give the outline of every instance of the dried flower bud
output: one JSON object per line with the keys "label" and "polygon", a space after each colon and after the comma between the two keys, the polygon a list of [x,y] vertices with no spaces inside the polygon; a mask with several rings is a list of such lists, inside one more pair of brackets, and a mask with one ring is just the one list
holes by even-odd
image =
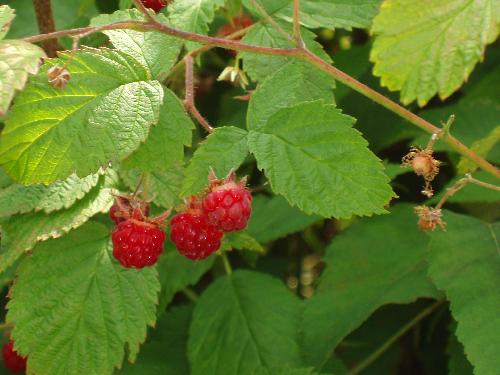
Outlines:
{"label": "dried flower bud", "polygon": [[438,225],[444,231],[446,227],[446,223],[442,219],[442,210],[440,209],[424,206],[415,206],[415,213],[419,216],[418,227],[423,231],[431,231],[435,230]]}
{"label": "dried flower bud", "polygon": [[56,65],[54,66],[48,70],[48,82],[54,87],[58,89],[64,89],[71,78],[71,74],[63,67],[58,66],[60,65]]}
{"label": "dried flower bud", "polygon": [[441,162],[433,158],[433,151],[428,149],[421,150],[412,146],[409,153],[402,158],[402,167],[411,167],[417,175],[424,177],[425,182],[425,186],[421,193],[425,195],[429,198],[433,196],[433,190],[431,184],[430,184],[438,174]]}
{"label": "dried flower bud", "polygon": [[235,84],[239,84],[244,90],[249,83],[249,82],[245,72],[237,67],[231,66],[227,66],[220,75],[217,80],[220,81],[227,81],[231,82]]}

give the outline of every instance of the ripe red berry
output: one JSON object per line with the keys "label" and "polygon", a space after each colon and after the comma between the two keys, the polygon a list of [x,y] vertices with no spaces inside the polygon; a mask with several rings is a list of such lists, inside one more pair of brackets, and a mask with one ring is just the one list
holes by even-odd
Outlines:
{"label": "ripe red berry", "polygon": [[218,34],[221,36],[226,36],[250,26],[253,24],[253,20],[250,16],[246,14],[242,14],[242,15],[234,17],[233,16],[232,23],[231,23],[224,25],[219,29]]}
{"label": "ripe red berry", "polygon": [[251,213],[251,208],[252,196],[246,187],[244,181],[236,182],[234,174],[230,174],[230,176],[223,181],[215,180],[211,182],[211,186],[209,191],[204,198],[202,203],[203,211],[207,217],[209,223],[226,232],[243,230],[247,226]]}
{"label": "ripe red berry", "polygon": [[20,357],[14,349],[14,343],[11,339],[9,342],[3,345],[2,351],[4,366],[12,372],[17,373],[25,372],[26,368],[26,363],[27,361],[26,357]]}
{"label": "ripe red berry", "polygon": [[113,251],[114,256],[125,268],[142,268],[153,265],[156,263],[163,250],[163,245],[165,238],[165,234],[156,224],[145,222],[141,222],[133,219],[119,223],[112,233]]}
{"label": "ripe red berry", "polygon": [[167,2],[163,0],[141,0],[141,1],[146,8],[148,8],[152,9],[157,13],[161,11],[167,4]]}
{"label": "ripe red berry", "polygon": [[193,209],[191,212],[183,212],[179,213],[172,218],[170,225],[170,236],[172,241],[180,253],[189,259],[196,260],[204,259],[220,248],[223,233],[207,222],[207,218],[200,212],[196,213]]}

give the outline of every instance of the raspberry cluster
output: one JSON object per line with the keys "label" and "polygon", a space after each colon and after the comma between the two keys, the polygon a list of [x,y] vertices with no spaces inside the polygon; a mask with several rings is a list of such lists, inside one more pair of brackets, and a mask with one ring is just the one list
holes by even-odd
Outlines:
{"label": "raspberry cluster", "polygon": [[22,373],[26,371],[26,367],[27,359],[26,357],[21,357],[14,349],[14,341],[10,340],[10,341],[4,344],[2,348],[2,353],[4,366],[13,373]]}
{"label": "raspberry cluster", "polygon": [[186,209],[173,217],[170,223],[171,228],[170,235],[172,241],[181,254],[192,260],[204,259],[220,248],[223,233],[242,230],[247,226],[251,213],[251,206],[252,198],[244,180],[238,182],[233,172],[223,180],[218,180],[212,172],[211,174],[208,188],[201,197],[191,197],[186,205]]}
{"label": "raspberry cluster", "polygon": [[141,268],[154,265],[163,251],[163,244],[166,236],[161,226],[164,219],[163,215],[158,218],[152,219],[148,217],[149,213],[149,204],[140,201],[134,197],[120,196],[115,199],[115,203],[111,208],[109,212],[109,216],[117,225],[113,231],[112,235],[113,249],[113,256],[126,268]]}

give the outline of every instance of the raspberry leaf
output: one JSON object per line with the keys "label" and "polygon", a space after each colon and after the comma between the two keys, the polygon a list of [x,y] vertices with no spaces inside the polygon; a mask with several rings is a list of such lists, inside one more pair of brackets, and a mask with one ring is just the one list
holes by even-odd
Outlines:
{"label": "raspberry leaf", "polygon": [[0,40],[3,39],[9,30],[11,22],[15,17],[15,10],[6,5],[1,5],[0,8]]}
{"label": "raspberry leaf", "polygon": [[321,369],[331,355],[331,350],[337,346],[346,335],[354,330],[380,306],[390,303],[409,303],[420,297],[438,297],[439,294],[427,277],[427,265],[425,261],[425,251],[428,241],[427,236],[415,229],[416,223],[412,206],[404,204],[396,206],[390,214],[360,221],[335,238],[327,250],[324,260],[326,268],[321,277],[316,295],[306,303],[302,330],[303,334],[302,344],[307,364]]}
{"label": "raspberry leaf", "polygon": [[192,306],[182,306],[173,308],[159,318],[156,327],[150,334],[147,341],[142,347],[136,362],[133,364],[125,363],[124,368],[120,371],[120,375],[172,375],[189,374],[189,366],[186,354],[186,349],[188,337],[188,332],[193,310]]}
{"label": "raspberry leaf", "polygon": [[[296,61],[289,57],[271,56],[243,52],[239,55],[244,61],[244,66],[245,70],[252,79],[258,81],[262,81],[269,76],[273,74],[289,61]],[[242,41],[245,43],[260,46],[282,48],[294,48],[293,43],[279,32],[274,26],[267,22],[263,23],[257,24],[248,31]],[[320,44],[315,41],[316,34],[306,29],[302,29],[301,33],[305,44],[310,50],[326,61],[331,62],[329,55],[325,52]],[[280,27],[289,33],[292,33],[292,25],[283,21],[278,21]],[[332,82],[328,77],[327,82]],[[309,66],[312,71],[316,71],[315,70]]]}
{"label": "raspberry leaf", "polygon": [[[224,6],[224,0],[184,0],[182,1],[176,1],[169,5],[167,9],[169,18],[172,25],[176,28],[181,30],[205,35],[208,34],[210,23],[214,20],[216,8]],[[192,42],[186,42],[186,46],[190,50],[197,48],[199,44]]]}
{"label": "raspberry leaf", "polygon": [[264,253],[264,249],[260,243],[253,237],[245,231],[241,232],[236,232],[226,233],[222,241],[221,247],[221,251],[229,251],[233,249],[240,250],[247,250],[259,253]]}
{"label": "raspberry leaf", "polygon": [[383,166],[379,159],[367,149],[367,143],[357,131],[352,128],[353,118],[343,114],[333,106],[316,101],[285,108],[272,115],[264,126],[249,133],[249,148],[256,158],[259,169],[263,170],[268,178],[274,191],[282,195],[293,205],[310,214],[314,213],[327,217],[349,217],[353,215],[368,215],[386,213],[384,206],[395,196],[388,183],[389,179],[383,172]]}
{"label": "raspberry leaf", "polygon": [[160,115],[158,124],[152,128],[147,140],[131,155],[124,161],[123,166],[127,168],[138,168],[144,171],[170,171],[172,164],[184,160],[184,147],[191,147],[192,137],[192,132],[195,126],[188,115],[187,115],[181,102],[172,91],[164,87],[164,96],[163,103],[160,109]]}
{"label": "raspberry leaf", "polygon": [[261,367],[254,372],[253,375],[321,375],[312,368],[292,368],[288,366],[275,366],[271,368]]}
{"label": "raspberry leaf", "polygon": [[247,115],[247,125],[248,129],[258,129],[264,126],[271,115],[279,109],[287,107],[307,101],[311,101],[323,99],[327,103],[335,103],[333,92],[335,85],[334,79],[317,69],[313,69],[305,63],[297,61],[290,61],[258,85],[257,90],[252,94]]}
{"label": "raspberry leaf", "polygon": [[495,0],[472,1],[468,0],[453,0],[444,2],[440,0],[429,1],[423,8],[421,3],[410,0],[389,0],[384,2],[381,11],[374,21],[372,31],[376,36],[370,57],[371,61],[375,63],[374,74],[381,77],[382,85],[392,90],[401,90],[401,102],[408,104],[417,99],[419,106],[425,105],[436,93],[442,99],[447,98],[460,87],[483,56],[486,45],[494,40],[498,34],[498,5]]}
{"label": "raspberry leaf", "polygon": [[169,251],[165,252],[159,259],[157,269],[158,269],[160,282],[162,287],[159,300],[159,307],[158,311],[164,311],[167,306],[171,301],[176,293],[191,285],[196,284],[199,280],[212,266],[216,256],[211,256],[205,259],[194,262],[179,254],[179,252],[173,248],[169,241],[166,246],[170,247]]}
{"label": "raspberry leaf", "polygon": [[113,190],[103,175],[99,184],[95,187],[82,199],[78,201],[69,208],[48,214],[42,211],[15,216],[5,220],[1,223],[2,229],[2,239],[0,255],[0,273],[8,267],[14,263],[24,253],[30,250],[39,242],[54,238],[60,237],[71,230],[83,225],[91,217],[99,213],[108,211],[113,202]]}
{"label": "raspberry leaf", "polygon": [[500,317],[497,310],[500,305],[500,293],[497,286],[500,282],[500,265],[499,248],[500,224],[487,224],[473,218],[446,211],[447,230],[433,232],[427,259],[429,263],[429,274],[438,288],[444,291],[450,303],[451,312],[458,324],[456,334],[459,340],[464,346],[467,357],[474,366],[475,374],[490,374],[492,369],[500,368],[500,359],[497,354],[500,350]]}
{"label": "raspberry leaf", "polygon": [[[39,74],[19,96],[8,117],[0,141],[0,162],[11,177],[24,184],[44,183],[49,184],[59,179],[64,179],[74,172],[81,176],[96,172],[102,164],[123,159],[136,149],[147,137],[150,127],[158,122],[159,110],[163,95],[163,89],[158,81],[151,81],[149,72],[131,57],[117,51],[88,49],[77,53],[68,68],[72,77],[67,87],[63,90],[59,90],[49,85],[45,71],[52,65],[66,61],[69,56],[66,52],[61,58],[48,61],[42,74]],[[47,110],[51,115],[47,117]]]}
{"label": "raspberry leaf", "polygon": [[217,175],[224,177],[233,169],[237,169],[248,155],[247,131],[234,127],[228,126],[215,129],[214,133],[209,135],[198,147],[186,169],[181,191],[181,196],[187,196],[199,193],[206,185],[209,171],[212,167]]}
{"label": "raspberry leaf", "polygon": [[16,184],[11,185],[5,189],[0,191],[0,217],[10,216],[14,214],[27,213],[31,211],[43,211],[47,213],[71,207],[76,201],[81,199],[99,182],[99,174],[93,174],[83,178],[79,178],[73,174],[63,181],[59,181],[49,186],[41,185],[33,185],[27,186]]}
{"label": "raspberry leaf", "polygon": [[[177,38],[172,37],[165,34],[154,32],[144,32],[129,30],[111,30],[102,32],[109,37],[109,38],[115,48],[132,56],[145,67],[147,67],[153,78],[166,74],[170,70],[177,60],[182,46],[182,41]],[[113,14],[102,14],[92,19],[91,26],[100,26],[120,21],[131,20],[145,21],[145,17],[136,9],[128,9],[114,12]],[[156,16],[158,21],[164,23],[169,23],[164,15],[161,14]]]}
{"label": "raspberry leaf", "polygon": [[127,344],[129,360],[134,360],[139,350],[139,344],[145,340],[147,327],[155,324],[157,296],[159,285],[156,269],[148,268],[140,271],[124,269],[112,259],[108,229],[101,224],[90,223],[61,238],[38,245],[32,256],[27,258],[20,267],[16,284],[11,291],[11,300],[8,305],[7,320],[15,327],[12,333],[18,351],[24,355],[29,355],[28,366],[31,372],[42,375],[112,374],[114,369],[121,366]]}
{"label": "raspberry leaf", "polygon": [[274,196],[270,198],[260,195],[253,197],[252,210],[252,214],[247,231],[252,236],[258,241],[263,243],[271,241],[287,236],[289,234],[303,230],[322,218],[316,215],[307,215],[295,207],[290,206],[286,199],[280,196]]}
{"label": "raspberry leaf", "polygon": [[192,375],[202,375],[220,374],[222,370],[226,375],[251,374],[261,366],[268,367],[283,364],[300,367],[301,362],[298,344],[298,326],[300,318],[300,300],[287,290],[281,282],[267,275],[248,271],[237,271],[230,275],[219,279],[206,290],[196,304],[189,333],[188,352]]}
{"label": "raspberry leaf", "polygon": [[473,375],[473,367],[468,361],[465,355],[463,346],[458,340],[455,334],[456,326],[456,322],[453,322],[453,324],[450,324],[449,334],[447,347],[446,351],[449,359],[448,362],[448,375]]}

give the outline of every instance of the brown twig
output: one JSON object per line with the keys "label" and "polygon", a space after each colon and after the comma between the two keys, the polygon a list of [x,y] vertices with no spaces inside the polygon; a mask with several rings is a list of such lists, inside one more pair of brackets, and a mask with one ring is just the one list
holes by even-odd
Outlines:
{"label": "brown twig", "polygon": [[[125,21],[101,26],[67,30],[29,37],[23,40],[31,42],[42,41],[70,35],[117,29],[132,29],[142,31],[158,31],[179,38],[204,44],[223,48],[269,55],[284,56],[303,59],[349,87],[405,119],[412,124],[431,134],[439,133],[441,129],[424,119],[414,114],[405,108],[328,63],[304,47],[290,48],[275,48],[250,45],[237,41],[207,36],[175,29],[157,22]],[[447,134],[442,139],[451,146],[454,150],[470,159],[482,169],[500,179],[500,170],[451,135]]]}
{"label": "brown twig", "polygon": [[[56,30],[53,15],[51,4],[51,0],[33,0],[34,7],[37,21],[39,29],[41,33],[51,33]],[[43,41],[42,45],[48,57],[56,57],[59,46],[57,39]]]}
{"label": "brown twig", "polygon": [[194,99],[195,99],[194,90],[194,61],[192,56],[189,54],[184,57],[186,67],[185,72],[185,96],[184,105],[186,109],[202,126],[208,133],[212,133],[214,129],[208,122],[199,112],[196,107]]}

